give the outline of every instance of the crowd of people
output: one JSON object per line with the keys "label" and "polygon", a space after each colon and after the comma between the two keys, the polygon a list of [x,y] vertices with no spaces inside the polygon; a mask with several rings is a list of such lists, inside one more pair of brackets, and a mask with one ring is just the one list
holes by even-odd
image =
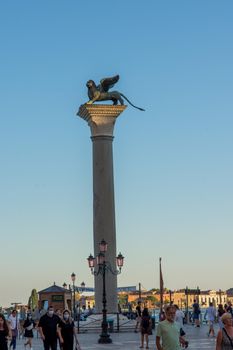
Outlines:
{"label": "crowd of people", "polygon": [[[34,335],[33,331],[36,327],[44,344],[44,350],[57,350],[58,346],[62,350],[72,350],[76,347],[76,350],[81,350],[78,339],[75,325],[69,310],[56,310],[56,313],[51,305],[45,314],[41,316],[37,325],[33,319],[32,315],[29,311],[26,318],[21,325],[16,310],[13,310],[7,321],[3,314],[0,314],[0,350],[8,350],[8,342],[11,350],[15,350],[18,334],[23,332],[25,340],[24,345],[25,349],[33,350],[33,339]],[[156,328],[155,340],[157,350],[179,350],[183,348],[187,348],[189,344],[184,329],[184,322],[185,316],[182,310],[176,305],[168,304],[160,315],[160,321]],[[215,331],[214,324],[218,321],[219,329],[216,338],[216,350],[228,350],[233,349],[233,310],[230,303],[224,305],[220,304],[217,309],[211,301],[205,312],[204,318],[208,321],[209,326],[207,336],[215,338]],[[136,322],[134,332],[141,332],[140,348],[144,348],[149,349],[149,336],[152,335],[152,320],[147,307],[141,308],[141,302],[139,301],[136,308]],[[194,301],[193,308],[193,318],[194,326],[198,328],[201,326],[200,320],[201,310],[197,301]]]}
{"label": "crowd of people", "polygon": [[[179,309],[178,305],[168,304],[160,314],[160,321],[158,324],[156,331],[156,350],[179,350],[183,348],[187,348],[189,343],[186,338],[186,334],[184,330],[184,324],[185,314]],[[215,338],[214,324],[218,321],[219,327],[216,339],[216,350],[228,350],[233,349],[233,311],[231,303],[223,305],[219,303],[217,311],[212,302],[210,302],[208,307],[205,312],[204,319],[207,320],[209,326],[207,336]],[[141,304],[139,301],[136,310],[137,317],[136,318],[135,333],[140,329],[141,333],[141,341],[140,348],[144,348],[144,342],[145,340],[147,350],[149,347],[149,340],[148,336],[152,333],[152,323],[147,308],[141,309]],[[195,327],[200,328],[201,310],[198,302],[194,299],[193,310],[193,315],[192,319]]]}
{"label": "crowd of people", "polygon": [[62,312],[58,309],[55,313],[53,306],[50,306],[45,314],[41,316],[38,324],[36,324],[32,317],[31,313],[28,313],[25,321],[20,326],[19,318],[16,310],[13,310],[7,321],[3,314],[0,314],[0,350],[8,350],[8,342],[10,342],[9,346],[11,350],[16,350],[16,344],[19,333],[23,333],[25,340],[24,346],[25,350],[29,347],[30,350],[33,350],[33,344],[32,344],[34,335],[33,331],[36,327],[43,342],[44,350],[57,350],[59,344],[60,349],[65,350],[73,350],[75,345],[76,350],[81,350],[77,335],[76,328],[75,326],[69,310],[65,310]]}

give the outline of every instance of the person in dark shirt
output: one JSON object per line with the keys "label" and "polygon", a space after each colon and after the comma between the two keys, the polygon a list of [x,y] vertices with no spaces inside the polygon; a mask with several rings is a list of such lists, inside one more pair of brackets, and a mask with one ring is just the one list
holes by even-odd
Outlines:
{"label": "person in dark shirt", "polygon": [[196,327],[200,327],[200,319],[199,321],[201,310],[200,312],[200,307],[197,301],[194,298],[193,311],[193,319]]}
{"label": "person in dark shirt", "polygon": [[57,330],[59,325],[61,321],[60,319],[54,312],[53,306],[50,306],[47,313],[41,317],[38,326],[39,332],[44,344],[44,350],[49,350],[49,349],[53,350],[57,350]]}
{"label": "person in dark shirt", "polygon": [[233,311],[231,302],[228,302],[228,304],[226,308],[226,311],[232,315],[233,317]]}
{"label": "person in dark shirt", "polygon": [[73,350],[74,346],[74,339],[75,337],[76,345],[76,349],[80,350],[80,346],[78,340],[75,326],[70,314],[69,310],[64,310],[62,316],[61,321],[58,328],[58,333],[61,345],[63,350]]}
{"label": "person in dark shirt", "polygon": [[2,314],[0,314],[0,349],[3,350],[8,350],[8,339],[11,339],[12,335],[11,330],[6,320],[4,315]]}
{"label": "person in dark shirt", "polygon": [[33,319],[32,320],[32,316],[29,312],[27,315],[27,317],[23,325],[24,330],[25,328],[24,337],[28,339],[27,340],[24,344],[25,350],[26,350],[26,346],[28,345],[31,350],[32,348],[32,339],[34,335],[33,334],[33,329],[34,329],[36,325]]}
{"label": "person in dark shirt", "polygon": [[136,309],[136,323],[134,332],[136,333],[137,331],[138,325],[140,328],[141,320],[142,313],[141,308],[141,301],[139,301],[137,306]]}
{"label": "person in dark shirt", "polygon": [[145,337],[146,345],[146,349],[149,349],[149,340],[148,336],[152,334],[152,324],[150,316],[148,310],[148,308],[144,308],[142,312],[141,319],[141,344],[140,348],[144,348],[144,339]]}

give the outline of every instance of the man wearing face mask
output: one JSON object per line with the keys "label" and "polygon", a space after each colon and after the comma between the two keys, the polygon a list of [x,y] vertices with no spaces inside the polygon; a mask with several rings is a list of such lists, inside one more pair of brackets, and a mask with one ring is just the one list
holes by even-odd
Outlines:
{"label": "man wearing face mask", "polygon": [[57,350],[57,330],[60,323],[60,319],[54,312],[53,306],[50,306],[47,313],[41,317],[38,326],[39,332],[44,344],[44,350],[49,350],[49,349],[53,350]]}

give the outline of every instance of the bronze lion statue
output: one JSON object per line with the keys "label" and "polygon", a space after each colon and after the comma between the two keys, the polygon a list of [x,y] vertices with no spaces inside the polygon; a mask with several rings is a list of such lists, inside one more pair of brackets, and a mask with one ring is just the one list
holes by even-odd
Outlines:
{"label": "bronze lion statue", "polygon": [[130,102],[128,98],[124,95],[121,93],[117,91],[109,91],[109,89],[113,87],[115,83],[117,83],[119,79],[119,75],[117,75],[109,78],[105,78],[101,80],[99,85],[96,85],[94,81],[92,80],[88,80],[86,84],[86,85],[88,89],[88,94],[89,100],[86,104],[92,104],[97,101],[106,101],[111,100],[113,101],[113,105],[117,105],[119,101],[120,105],[124,105],[124,101],[123,98],[132,106],[142,111],[144,111],[144,109],[136,106]]}

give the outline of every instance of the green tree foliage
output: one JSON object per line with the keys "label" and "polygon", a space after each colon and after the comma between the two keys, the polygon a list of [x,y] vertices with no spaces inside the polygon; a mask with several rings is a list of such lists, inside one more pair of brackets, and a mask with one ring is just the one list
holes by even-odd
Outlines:
{"label": "green tree foliage", "polygon": [[127,304],[128,300],[128,295],[122,295],[118,296],[119,303],[121,306],[125,306]]}
{"label": "green tree foliage", "polygon": [[151,301],[153,303],[159,302],[158,301],[158,300],[155,296],[151,295],[147,296],[146,300]]}
{"label": "green tree foliage", "polygon": [[34,309],[38,308],[38,294],[36,290],[37,289],[33,289],[31,293],[31,296],[29,297],[28,306],[31,310],[36,310]]}

